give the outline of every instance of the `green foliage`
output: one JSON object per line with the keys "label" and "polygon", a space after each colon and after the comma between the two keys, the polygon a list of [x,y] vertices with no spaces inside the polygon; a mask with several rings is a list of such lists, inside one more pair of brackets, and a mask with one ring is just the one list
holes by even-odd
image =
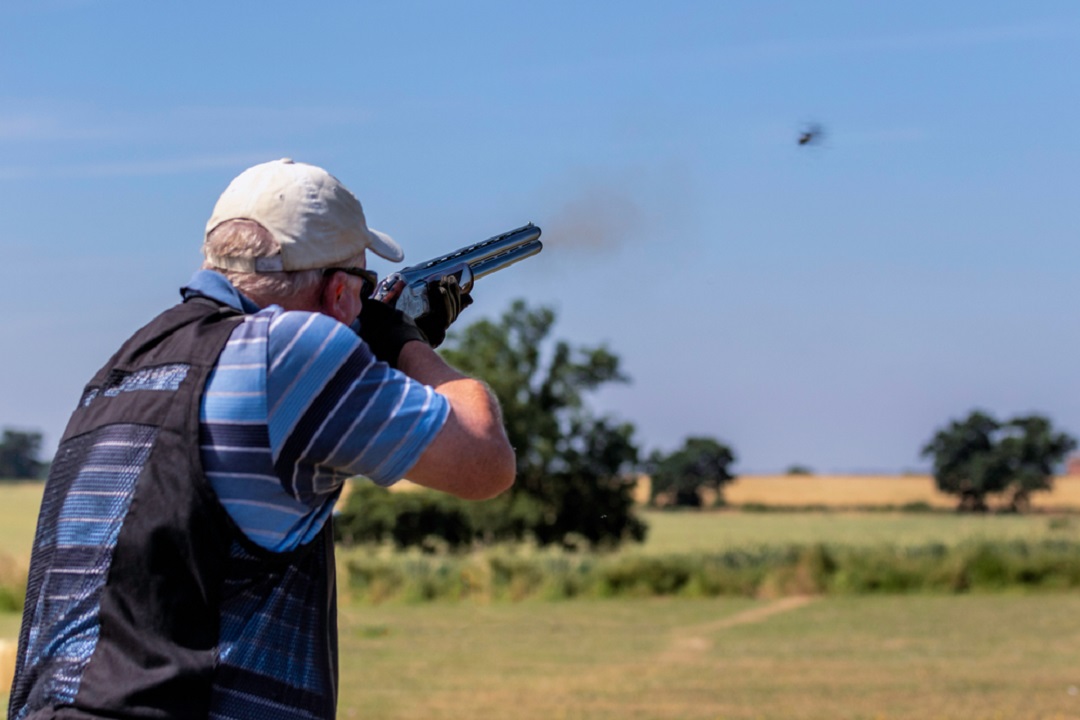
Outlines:
{"label": "green foliage", "polygon": [[681,506],[700,507],[702,503],[702,490],[715,491],[719,500],[721,487],[735,479],[728,468],[736,459],[730,448],[714,439],[703,437],[691,437],[686,439],[682,447],[671,454],[665,455],[657,451],[653,453],[647,464],[652,483],[652,499],[655,503],[659,497],[665,497],[672,505]]}
{"label": "green foliage", "polygon": [[334,527],[336,540],[346,546],[367,543],[377,544],[390,543],[399,548],[418,547],[431,551],[442,549],[455,551],[471,547],[479,534],[478,524],[467,502],[446,494],[430,491],[392,493],[367,481],[357,481],[335,520]]}
{"label": "green foliage", "polygon": [[488,383],[501,403],[508,435],[517,455],[517,481],[510,492],[479,505],[487,505],[484,531],[488,539],[534,540],[541,545],[586,543],[590,546],[612,548],[626,541],[642,541],[647,528],[633,513],[633,480],[626,474],[639,460],[632,425],[590,413],[585,397],[608,383],[626,382],[617,357],[605,347],[577,347],[550,339],[556,316],[550,308],[532,309],[519,299],[498,321],[482,320],[451,336],[442,354],[450,364]]}
{"label": "green foliage", "polygon": [[933,458],[933,475],[940,491],[959,496],[959,509],[967,511],[987,511],[986,497],[993,493],[1006,493],[1010,496],[1008,508],[1013,511],[1027,510],[1032,492],[1051,490],[1053,470],[1078,443],[1072,436],[1055,431],[1047,418],[1037,415],[1017,417],[1003,423],[984,412],[975,410],[966,419],[951,421],[947,427],[938,431],[922,450],[922,455]]}
{"label": "green foliage", "polygon": [[401,546],[431,543],[439,536],[453,549],[479,543],[532,540],[542,545],[585,546],[611,549],[626,541],[643,541],[647,527],[634,515],[633,482],[627,472],[639,459],[631,425],[589,413],[584,396],[607,383],[627,381],[619,370],[619,359],[605,348],[573,348],[565,342],[548,342],[556,316],[550,308],[531,309],[518,300],[498,322],[483,320],[452,335],[443,354],[452,365],[487,382],[500,400],[507,432],[517,457],[517,480],[512,490],[495,499],[471,504],[429,493],[409,494],[407,498],[387,497],[369,488],[349,499],[339,516],[339,537],[346,543],[392,541]]}
{"label": "green foliage", "polygon": [[41,461],[39,457],[42,441],[42,434],[38,432],[25,432],[8,429],[4,429],[3,438],[0,442],[0,479],[33,479],[40,478],[48,464]]}
{"label": "green foliage", "polygon": [[[508,517],[519,521],[538,506],[528,496],[483,502],[468,502],[443,493],[427,490],[392,492],[364,480],[358,480],[336,516],[334,524],[335,541],[346,547],[368,544],[377,545],[391,545],[399,549],[418,548],[428,553],[465,551],[503,541],[518,542],[529,536],[528,527],[521,533],[507,522]],[[611,547],[601,538],[570,532],[560,538],[559,545],[570,550],[594,547]],[[601,518],[591,526],[602,531],[607,518]],[[542,527],[544,520],[538,513],[535,522]],[[515,502],[526,507],[515,509]],[[572,516],[573,508],[563,514]],[[572,493],[564,493],[563,497],[570,497]]]}
{"label": "green foliage", "polygon": [[467,555],[422,555],[406,553],[387,556],[353,553],[346,560],[350,591],[353,597],[374,604],[390,601],[401,602],[421,602],[431,600],[495,600],[518,601],[531,598],[557,600],[577,597],[585,593],[594,581],[595,558],[588,554],[551,550],[522,554],[506,547]]}
{"label": "green foliage", "polygon": [[604,566],[599,574],[598,583],[599,593],[606,597],[641,597],[675,595],[679,593],[688,585],[693,573],[693,563],[687,556],[676,555],[667,557],[626,556]]}
{"label": "green foliage", "polygon": [[784,474],[795,476],[808,476],[813,475],[813,470],[807,466],[799,464],[795,464],[788,467]]}
{"label": "green foliage", "polygon": [[765,597],[814,594],[845,595],[948,594],[1012,590],[1051,591],[1080,589],[1080,544],[1075,541],[974,541],[955,546],[932,543],[916,547],[800,545],[660,555],[575,553],[554,549],[523,553],[505,548],[466,555],[350,555],[346,564],[353,597],[368,603],[444,600],[515,601],[530,599],[562,600],[580,597],[716,597],[720,596]]}
{"label": "green foliage", "polygon": [[16,587],[4,585],[0,585],[0,612],[16,612],[21,611],[25,593],[23,589]]}
{"label": "green foliage", "polygon": [[22,567],[6,554],[0,553],[0,612],[14,612],[22,610],[26,588],[26,572]]}

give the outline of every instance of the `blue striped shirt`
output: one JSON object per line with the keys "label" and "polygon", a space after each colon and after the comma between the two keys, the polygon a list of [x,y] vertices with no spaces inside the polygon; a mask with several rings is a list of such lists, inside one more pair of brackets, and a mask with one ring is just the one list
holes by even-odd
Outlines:
{"label": "blue striped shirt", "polygon": [[244,322],[233,332],[206,384],[200,412],[200,446],[205,473],[224,507],[246,535],[261,546],[284,553],[314,539],[329,517],[346,479],[362,475],[385,487],[404,476],[442,427],[449,413],[448,401],[432,389],[376,360],[369,347],[348,327],[324,314],[284,310],[276,305],[259,310],[218,272],[199,271],[183,292],[207,296],[247,312]]}

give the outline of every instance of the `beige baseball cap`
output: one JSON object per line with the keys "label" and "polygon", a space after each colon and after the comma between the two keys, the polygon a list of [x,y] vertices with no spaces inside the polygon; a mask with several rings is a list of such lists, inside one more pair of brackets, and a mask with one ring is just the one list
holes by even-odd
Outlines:
{"label": "beige baseball cap", "polygon": [[331,267],[369,250],[386,259],[396,262],[403,260],[404,252],[391,237],[368,227],[360,202],[340,181],[322,168],[285,158],[250,167],[235,178],[221,195],[206,226],[206,235],[225,221],[236,219],[253,220],[268,229],[281,246],[281,255],[265,258],[227,257],[207,255],[207,260],[216,267],[244,272],[293,271]]}

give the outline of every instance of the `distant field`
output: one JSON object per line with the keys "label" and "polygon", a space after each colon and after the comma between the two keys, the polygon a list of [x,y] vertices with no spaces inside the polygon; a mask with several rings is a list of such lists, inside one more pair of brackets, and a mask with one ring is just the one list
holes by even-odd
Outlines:
{"label": "distant field", "polygon": [[845,476],[823,475],[750,475],[739,477],[724,489],[724,496],[728,503],[735,505],[758,503],[769,505],[846,507],[861,506],[899,506],[910,503],[924,502],[934,507],[954,507],[956,500],[938,492],[931,476]]}
{"label": "distant field", "polygon": [[[924,475],[880,476],[788,475],[751,475],[740,477],[724,489],[724,496],[728,503],[735,505],[758,503],[766,505],[841,507],[900,506],[911,503],[924,502],[935,508],[955,508],[956,499],[937,490],[932,477]],[[1080,509],[1080,476],[1067,475],[1056,478],[1052,493],[1037,493],[1033,495],[1033,507],[1040,509]],[[1000,499],[991,497],[992,505]]]}
{"label": "distant field", "polygon": [[[588,719],[781,720],[957,718],[962,720],[1080,718],[1080,678],[1075,661],[1080,639],[1080,594],[1004,595],[790,598],[773,601],[738,598],[634,600],[355,606],[344,600],[341,610],[341,718],[453,720],[462,717],[497,717],[507,720]],[[644,512],[652,531],[645,547],[632,552],[663,553],[788,543],[889,544],[957,543],[972,538],[1080,538],[1080,515],[957,516],[950,513],[838,512]],[[0,486],[0,552],[28,558],[41,485]],[[0,613],[0,640],[17,637],[19,616]],[[4,683],[0,677],[0,705],[6,704]]]}
{"label": "distant field", "polygon": [[[816,542],[859,544],[884,542],[905,545],[933,542],[952,544],[973,537],[1035,539],[1050,537],[1080,538],[1080,517],[1035,515],[956,516],[948,513],[850,512],[821,513],[803,512],[746,513],[723,511],[695,512],[642,511],[650,527],[647,552],[672,552],[714,549],[727,546]],[[777,506],[826,506],[835,508],[885,506],[898,507],[908,502],[924,501],[941,508],[943,499],[933,491],[933,481],[927,477],[752,476],[738,479],[725,493],[733,505],[756,503]],[[0,552],[25,564],[30,554],[42,488],[40,483],[0,484]],[[1054,493],[1036,495],[1036,506],[1043,509],[1080,507],[1080,476],[1067,476],[1056,479]],[[953,507],[949,497],[944,507]]]}
{"label": "distant field", "polygon": [[648,553],[660,554],[754,546],[781,546],[795,544],[817,543],[859,546],[886,544],[905,547],[938,543],[952,547],[967,540],[992,539],[1040,540],[1049,538],[1080,540],[1080,516],[1012,515],[969,516],[946,513],[914,513],[863,511],[806,512],[673,511],[648,510],[641,513],[649,527],[648,538],[642,550]]}
{"label": "distant field", "polygon": [[[956,505],[956,498],[937,491],[933,478],[927,475],[747,475],[738,477],[723,489],[724,498],[732,506],[755,504],[771,506],[804,507],[814,506],[832,508],[898,507],[921,502],[938,509],[953,509]],[[1053,492],[1036,494],[1032,497],[1032,507],[1042,510],[1080,510],[1080,476],[1065,475],[1055,478]],[[649,496],[648,478],[643,475],[634,492],[635,501],[645,505]],[[405,481],[393,487],[404,492],[420,488]],[[989,499],[991,506],[1002,504],[1002,499],[991,495]]]}
{"label": "distant field", "polygon": [[25,565],[29,560],[43,488],[43,484],[38,482],[0,482],[0,554],[6,555]]}

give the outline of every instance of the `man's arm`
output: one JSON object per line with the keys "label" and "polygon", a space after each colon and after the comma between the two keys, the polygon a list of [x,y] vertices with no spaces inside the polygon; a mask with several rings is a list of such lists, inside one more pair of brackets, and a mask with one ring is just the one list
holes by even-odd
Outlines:
{"label": "man's arm", "polygon": [[408,342],[402,347],[397,363],[399,370],[416,380],[433,387],[450,402],[451,411],[444,425],[406,476],[410,481],[469,500],[487,499],[498,495],[513,484],[516,464],[515,455],[506,435],[497,401],[485,384],[462,374],[450,366],[424,342]]}

